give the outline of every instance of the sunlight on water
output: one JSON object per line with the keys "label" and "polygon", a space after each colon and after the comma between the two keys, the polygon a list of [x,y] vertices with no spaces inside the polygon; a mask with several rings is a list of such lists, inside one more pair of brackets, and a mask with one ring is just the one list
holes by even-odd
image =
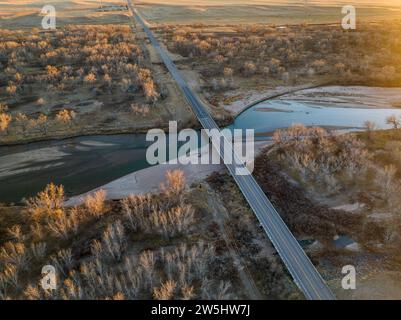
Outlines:
{"label": "sunlight on water", "polygon": [[235,121],[232,127],[241,129],[250,128],[254,128],[256,133],[267,133],[272,132],[277,129],[288,127],[295,123],[300,123],[309,126],[336,127],[340,128],[359,129],[363,128],[365,121],[373,121],[380,129],[391,128],[386,123],[386,118],[391,115],[397,115],[401,116],[401,109],[370,109],[329,107],[307,104],[295,101],[268,101],[257,105],[243,112]]}

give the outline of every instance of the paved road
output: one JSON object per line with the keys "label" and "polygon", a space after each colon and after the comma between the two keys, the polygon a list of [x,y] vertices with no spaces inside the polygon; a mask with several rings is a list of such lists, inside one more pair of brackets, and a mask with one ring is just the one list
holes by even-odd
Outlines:
{"label": "paved road", "polygon": [[254,178],[250,173],[246,175],[237,175],[237,168],[243,171],[247,169],[234,152],[231,143],[227,141],[225,137],[221,137],[219,128],[204,106],[199,99],[188,86],[173,62],[164,50],[160,46],[150,29],[137,11],[133,6],[131,0],[127,0],[130,9],[137,21],[143,28],[152,44],[159,54],[167,68],[181,89],[201,124],[206,129],[215,129],[211,134],[211,140],[215,148],[219,151],[221,156],[226,152],[230,153],[234,156],[234,160],[232,164],[226,164],[227,168],[237,184],[259,221],[296,283],[307,299],[320,300],[331,300],[335,298],[321,276],[303,250],[276,210],[263,192]]}

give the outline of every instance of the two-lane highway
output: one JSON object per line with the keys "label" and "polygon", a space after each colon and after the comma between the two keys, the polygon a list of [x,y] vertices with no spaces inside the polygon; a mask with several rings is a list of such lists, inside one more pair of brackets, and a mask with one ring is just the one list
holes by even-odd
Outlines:
{"label": "two-lane highway", "polygon": [[[293,278],[295,282],[304,294],[306,298],[317,300],[331,300],[335,298],[321,276],[305,253],[272,204],[261,189],[256,181],[244,164],[239,159],[234,150],[230,141],[220,134],[220,129],[194,92],[190,89],[173,62],[167,54],[162,48],[145,22],[137,11],[133,6],[131,0],[127,0],[130,9],[137,22],[142,26],[150,41],[159,54],[165,65],[179,86],[198,119],[204,128],[212,131],[211,142],[223,159],[225,150],[234,156],[234,163],[224,163],[237,184],[259,221]],[[243,172],[240,176],[238,173],[238,168]]]}

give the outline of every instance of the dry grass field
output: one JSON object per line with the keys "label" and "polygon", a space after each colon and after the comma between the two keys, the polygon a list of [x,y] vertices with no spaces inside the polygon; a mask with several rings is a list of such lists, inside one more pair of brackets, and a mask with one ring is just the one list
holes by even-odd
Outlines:
{"label": "dry grass field", "polygon": [[[325,1],[308,1],[308,7],[303,6],[304,1],[296,0],[205,0],[201,1],[181,0],[174,0],[170,1],[162,0],[142,0],[136,2],[141,11],[146,19],[153,23],[158,24],[164,23],[171,24],[190,24],[194,23],[213,24],[242,24],[265,23],[279,24],[318,23],[339,23],[342,17],[341,12],[341,6],[351,4],[346,1],[337,1],[333,0]],[[386,20],[390,17],[395,18],[401,18],[401,2],[396,0],[391,3],[384,3],[381,1],[358,0],[351,3],[358,8],[358,18],[362,20]]]}
{"label": "dry grass field", "polygon": [[[46,5],[53,5],[56,10],[57,25],[60,27],[70,24],[96,24],[127,23],[129,20],[129,16],[126,10],[102,12],[98,11],[99,5],[99,1],[91,0],[63,1],[65,0],[44,1],[16,0],[10,0],[6,1],[0,1],[0,28],[16,29],[27,28],[36,28],[40,27],[42,18],[40,14],[41,9]],[[125,1],[111,0],[109,1],[103,1],[104,5],[126,5]]]}
{"label": "dry grass field", "polygon": [[[346,1],[308,1],[308,7],[303,6],[303,1],[297,0],[205,0],[201,1],[183,0],[142,0],[134,2],[149,21],[156,24],[189,24],[193,23],[216,24],[225,24],[229,23],[240,24],[265,23],[282,24],[315,23],[338,23],[341,18],[341,5],[350,4]],[[0,27],[7,28],[35,27],[40,24],[41,18],[37,13],[46,4],[54,5],[57,10],[57,17],[59,25],[74,24],[99,24],[128,22],[128,16],[126,11],[98,12],[99,0],[84,0],[66,1],[62,0],[46,1],[18,0],[0,1]],[[401,2],[397,0],[387,4],[380,1],[358,0],[351,3],[358,8],[358,17],[362,20],[386,20],[390,18],[401,18]],[[125,4],[125,0],[102,1],[106,6]]]}

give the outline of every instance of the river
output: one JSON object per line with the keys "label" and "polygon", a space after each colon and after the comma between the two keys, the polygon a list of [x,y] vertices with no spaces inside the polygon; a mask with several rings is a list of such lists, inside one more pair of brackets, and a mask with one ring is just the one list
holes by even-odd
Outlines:
{"label": "river", "polygon": [[[0,147],[0,202],[18,202],[23,198],[33,196],[50,182],[64,185],[68,196],[80,194],[132,172],[149,167],[145,157],[147,147],[152,142],[146,142],[145,135],[141,134],[124,134],[122,135],[91,136],[72,138],[63,140],[38,142],[24,145]],[[381,128],[388,128],[386,121],[387,116],[394,114],[401,116],[401,110],[395,109],[369,109],[326,107],[316,104],[309,104],[288,100],[272,100],[258,104],[239,115],[230,127],[239,129],[254,128],[259,139],[267,139],[275,129],[287,127],[294,123],[302,123],[308,126],[317,125],[327,127],[343,128],[349,130],[361,129],[365,120],[373,121]]]}
{"label": "river", "polygon": [[374,109],[352,108],[328,107],[314,103],[306,103],[288,100],[269,100],[261,103],[245,111],[238,116],[231,127],[238,129],[254,128],[256,134],[261,138],[268,136],[277,129],[288,127],[295,123],[299,123],[308,126],[320,126],[328,128],[335,128],[349,130],[359,130],[363,128],[365,121],[371,121],[375,123],[377,127],[382,129],[391,128],[386,123],[386,118],[391,115],[396,115],[401,116],[401,109]]}

